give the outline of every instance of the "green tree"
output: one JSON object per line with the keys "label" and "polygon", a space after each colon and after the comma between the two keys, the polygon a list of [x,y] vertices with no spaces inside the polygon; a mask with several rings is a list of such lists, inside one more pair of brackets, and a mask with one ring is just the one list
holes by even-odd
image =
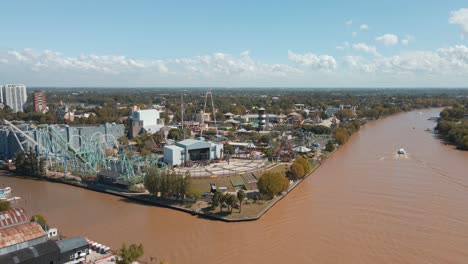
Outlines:
{"label": "green tree", "polygon": [[150,194],[157,196],[157,194],[160,190],[161,184],[161,178],[160,171],[158,170],[149,170],[144,180],[144,185]]}
{"label": "green tree", "polygon": [[302,127],[304,131],[311,132],[315,134],[329,134],[331,133],[331,129],[328,127],[321,125],[303,125]]}
{"label": "green tree", "polygon": [[349,135],[347,131],[343,128],[340,127],[336,129],[335,134],[335,138],[338,143],[338,144],[342,145],[346,143],[348,141],[349,137]]}
{"label": "green tree", "polygon": [[169,172],[157,170],[150,170],[144,180],[144,185],[150,194],[156,195],[160,192],[162,197],[169,197],[174,196],[178,198],[184,198],[189,192],[191,185],[191,176],[189,172],[185,174],[179,174],[175,172]]}
{"label": "green tree", "polygon": [[131,245],[127,247],[124,243],[121,248],[118,251],[118,255],[119,257],[117,261],[117,264],[130,264],[135,261],[139,259],[144,253],[144,249],[142,244],[137,245],[135,244],[131,244]]}
{"label": "green tree", "polygon": [[242,203],[246,197],[246,194],[243,189],[242,189],[238,191],[237,194],[237,198],[239,201],[239,212],[241,212],[242,207]]}
{"label": "green tree", "polygon": [[26,161],[26,156],[24,152],[22,151],[17,151],[15,157],[15,165],[17,170],[22,170]]}
{"label": "green tree", "polygon": [[220,210],[222,213],[223,208],[227,203],[227,196],[223,194],[221,194],[220,199]]}
{"label": "green tree", "polygon": [[168,138],[170,139],[177,140],[175,141],[180,140],[181,136],[181,133],[179,129],[174,129],[176,128],[172,129],[171,129],[168,134]]}
{"label": "green tree", "polygon": [[124,136],[123,136],[119,138],[118,141],[119,143],[124,145],[128,145],[129,141],[128,137]]}
{"label": "green tree", "polygon": [[293,162],[293,163],[290,167],[290,174],[293,179],[296,180],[303,178],[305,174],[304,167],[298,162]]}
{"label": "green tree", "polygon": [[45,230],[49,229],[48,228],[47,222],[43,216],[39,214],[38,214],[31,216],[30,222],[31,220],[31,222],[35,222],[37,223]]}
{"label": "green tree", "polygon": [[233,209],[237,204],[238,200],[236,196],[233,194],[226,194],[225,197],[226,195],[225,201],[228,206],[229,211],[231,214]]}
{"label": "green tree", "polygon": [[[212,197],[211,203],[214,208],[215,208],[221,205],[222,196],[223,196],[221,192],[216,191]],[[222,212],[222,209],[221,210]]]}
{"label": "green tree", "polygon": [[337,118],[341,121],[348,120],[354,117],[354,116],[353,112],[349,109],[343,109],[338,111],[334,114],[336,118]]}
{"label": "green tree", "polygon": [[264,173],[257,183],[260,193],[261,193],[268,196],[272,198],[275,195],[283,191],[287,190],[289,186],[289,182],[288,180],[283,173],[269,171]]}
{"label": "green tree", "polygon": [[8,210],[12,209],[11,208],[11,203],[8,201],[4,200],[0,200],[0,212]]}
{"label": "green tree", "polygon": [[234,147],[228,143],[225,143],[224,145],[224,149],[226,153],[226,154],[233,155],[235,151]]}
{"label": "green tree", "polygon": [[312,170],[312,166],[310,162],[309,162],[307,158],[300,156],[294,161],[300,164],[303,168],[304,172],[304,176],[308,174]]}
{"label": "green tree", "polygon": [[271,140],[271,135],[267,134],[265,134],[261,136],[259,140],[259,143],[266,144],[268,144]]}
{"label": "green tree", "polygon": [[326,151],[331,152],[335,150],[335,146],[333,142],[334,141],[328,140],[327,144],[326,145]]}
{"label": "green tree", "polygon": [[144,148],[144,149],[141,150],[140,155],[143,156],[147,156],[151,154],[151,150],[150,152],[149,150]]}

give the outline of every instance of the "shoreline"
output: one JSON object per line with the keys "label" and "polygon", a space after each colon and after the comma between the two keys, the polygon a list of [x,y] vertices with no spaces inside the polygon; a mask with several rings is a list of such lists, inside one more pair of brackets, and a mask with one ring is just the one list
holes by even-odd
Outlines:
{"label": "shoreline", "polygon": [[[202,218],[227,222],[238,222],[255,221],[259,219],[271,209],[275,205],[284,198],[301,183],[310,176],[331,157],[345,145],[339,146],[324,159],[306,175],[303,178],[292,183],[284,194],[274,197],[272,200],[266,201],[268,204],[255,215],[251,216],[233,217],[231,218],[210,212],[196,211],[183,205],[184,203],[188,204],[189,202],[160,198],[156,198],[148,194],[136,193],[132,194],[131,192],[124,191],[115,187],[102,185],[89,182],[80,182],[59,178],[46,177],[36,178],[31,176],[19,175],[13,170],[0,170],[6,172],[3,176],[40,180],[56,183],[60,183],[102,193],[116,196],[139,203],[172,209],[190,214]],[[390,117],[402,114],[408,112],[404,111],[372,120],[368,120],[361,128],[368,124],[384,120]],[[359,131],[357,131],[350,136],[352,137],[359,133]],[[433,108],[424,108],[428,110]]]}
{"label": "shoreline", "polygon": [[259,219],[271,209],[275,205],[284,198],[301,183],[310,176],[329,158],[341,148],[337,148],[332,152],[314,168],[313,168],[311,172],[298,181],[292,183],[291,185],[285,193],[270,200],[268,205],[263,208],[256,216],[246,217],[228,218],[212,213],[206,213],[202,211],[198,212],[194,212],[194,210],[183,206],[183,201],[164,199],[154,199],[151,195],[135,194],[133,195],[129,193],[116,190],[112,187],[108,187],[91,183],[83,183],[57,178],[46,177],[36,178],[31,176],[19,175],[13,170],[2,170],[3,173],[0,172],[0,176],[12,177],[45,181],[55,183],[64,184],[88,190],[102,193],[116,196],[140,203],[172,209],[190,214],[202,218],[227,222],[238,222],[255,221]]}

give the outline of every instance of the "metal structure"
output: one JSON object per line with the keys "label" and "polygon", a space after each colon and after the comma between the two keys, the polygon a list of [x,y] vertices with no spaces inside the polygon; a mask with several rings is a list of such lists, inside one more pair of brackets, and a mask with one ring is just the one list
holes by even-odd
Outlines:
{"label": "metal structure", "polygon": [[[114,145],[109,147],[106,140],[110,135],[99,133],[88,138],[84,138],[78,135],[74,135],[68,140],[59,133],[54,125],[43,125],[37,126],[34,130],[33,137],[10,122],[4,119],[4,122],[8,128],[16,138],[22,151],[27,152],[30,148],[35,152],[38,159],[45,162],[46,173],[56,175],[63,173],[64,177],[69,173],[83,178],[88,177],[96,177],[99,172],[103,170],[118,172],[120,176],[119,180],[135,183],[136,182],[141,182],[148,170],[160,168],[165,170],[165,165],[159,157],[153,155],[147,156],[137,156],[133,155],[133,150],[128,156],[123,148],[119,148],[118,143],[113,137]],[[74,147],[71,141],[77,136],[80,143],[78,147]],[[17,134],[19,134],[25,139],[21,141]],[[114,152],[115,148],[120,150],[115,154]]]}
{"label": "metal structure", "polygon": [[213,118],[215,126],[216,132],[216,136],[218,136],[218,132],[216,118],[214,104],[213,96],[211,90],[210,90],[206,92],[205,97],[204,107],[202,117],[201,123],[200,128],[201,126],[200,133],[200,137],[202,137],[203,130],[204,124],[204,113],[206,113],[207,103],[208,99],[208,95],[210,95],[211,103]]}
{"label": "metal structure", "polygon": [[276,153],[275,155],[277,160],[279,159],[282,161],[289,161],[295,158],[295,152],[292,146],[289,141],[290,140],[284,139],[283,140],[279,149]]}

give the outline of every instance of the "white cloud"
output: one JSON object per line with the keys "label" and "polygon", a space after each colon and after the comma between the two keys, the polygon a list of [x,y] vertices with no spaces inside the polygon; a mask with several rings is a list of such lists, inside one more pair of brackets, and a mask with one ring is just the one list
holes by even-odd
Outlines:
{"label": "white cloud", "polygon": [[449,19],[449,23],[452,24],[460,25],[462,27],[463,35],[463,36],[468,35],[468,8],[463,8],[453,11],[451,11]]}
{"label": "white cloud", "polygon": [[361,30],[368,30],[369,28],[370,27],[366,24],[361,24],[360,27]]}
{"label": "white cloud", "polygon": [[336,48],[337,50],[342,51],[347,49],[351,46],[350,45],[348,41],[344,41],[341,45],[337,45]]}
{"label": "white cloud", "polygon": [[337,63],[334,57],[329,55],[317,55],[312,53],[298,54],[291,51],[288,51],[288,59],[301,66],[309,67],[309,68],[321,70],[329,70],[334,69],[337,67]]}
{"label": "white cloud", "polygon": [[357,32],[352,32],[352,37],[357,37]]}
{"label": "white cloud", "polygon": [[377,37],[376,40],[377,41],[382,43],[386,46],[392,46],[397,44],[399,39],[397,38],[399,37],[393,34],[385,34],[384,35]]}
{"label": "white cloud", "polygon": [[[468,46],[458,45],[431,51],[415,51],[400,53],[390,56],[383,56],[378,53],[376,47],[361,43],[352,45],[344,41],[339,45],[347,51],[347,56],[339,58],[324,54],[288,52],[288,63],[263,63],[255,60],[248,50],[239,54],[215,53],[192,57],[161,59],[138,59],[115,55],[84,54],[77,56],[66,56],[58,52],[46,50],[40,51],[31,49],[15,50],[0,50],[0,81],[5,82],[19,82],[37,86],[153,86],[270,86],[304,86],[312,84],[320,87],[339,86],[385,87],[412,86],[465,86],[468,81]],[[357,55],[352,53],[363,52],[376,56]]]}
{"label": "white cloud", "polygon": [[[130,58],[125,56],[109,55],[84,54],[72,57],[65,56],[57,52],[46,50],[40,51],[31,49],[0,51],[0,79],[15,81],[21,81],[28,77],[36,78],[34,82],[41,84],[53,81],[57,82],[50,85],[60,85],[64,83],[81,85],[84,80],[88,84],[98,85],[104,82],[108,85],[121,85],[125,83],[139,83],[139,85],[152,85],[157,84],[161,85],[160,80],[166,81],[167,85],[178,83],[177,85],[194,85],[190,80],[196,80],[200,83],[206,81],[210,83],[228,84],[243,80],[265,80],[277,78],[285,78],[302,74],[302,71],[286,64],[268,64],[259,62],[252,59],[248,51],[243,52],[237,56],[224,53],[216,53],[188,58],[162,59],[147,60]],[[181,84],[179,80],[186,80]]]}
{"label": "white cloud", "polygon": [[388,75],[399,75],[403,74],[423,77],[426,76],[466,76],[468,73],[468,47],[461,45],[457,45],[452,47],[440,49],[433,51],[417,51],[386,57],[376,57],[372,60],[367,60],[361,57],[348,56],[344,60],[344,65],[351,69],[368,73],[378,73]]}
{"label": "white cloud", "polygon": [[352,20],[349,20],[344,23],[348,26],[351,26],[353,22]]}
{"label": "white cloud", "polygon": [[405,35],[405,37],[401,39],[401,43],[404,45],[408,45],[409,43],[414,41],[415,39],[415,37],[411,35]]}
{"label": "white cloud", "polygon": [[364,43],[358,43],[353,45],[353,49],[371,54],[375,56],[379,56],[380,55],[377,51],[376,47],[375,46],[371,46]]}

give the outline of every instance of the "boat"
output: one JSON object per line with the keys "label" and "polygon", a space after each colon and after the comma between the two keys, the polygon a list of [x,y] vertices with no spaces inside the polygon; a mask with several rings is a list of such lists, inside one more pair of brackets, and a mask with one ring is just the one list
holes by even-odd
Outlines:
{"label": "boat", "polygon": [[404,149],[402,148],[401,148],[397,150],[397,153],[401,155],[405,155],[406,153]]}
{"label": "boat", "polygon": [[14,197],[6,199],[6,200],[10,202],[14,201],[19,200],[22,198],[20,197]]}
{"label": "boat", "polygon": [[11,193],[11,187],[7,187],[0,189],[0,196],[3,196]]}

